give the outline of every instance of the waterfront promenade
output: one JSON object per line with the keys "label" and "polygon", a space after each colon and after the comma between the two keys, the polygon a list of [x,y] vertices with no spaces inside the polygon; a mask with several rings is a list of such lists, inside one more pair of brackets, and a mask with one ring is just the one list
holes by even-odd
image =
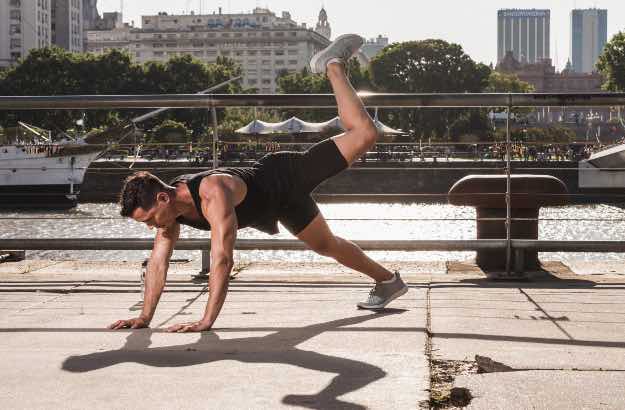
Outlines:
{"label": "waterfront promenade", "polygon": [[331,263],[255,263],[238,266],[225,307],[213,331],[200,334],[166,334],[160,327],[176,322],[196,319],[202,313],[207,295],[205,285],[189,280],[199,267],[195,262],[172,265],[168,285],[151,330],[111,332],[104,327],[113,321],[138,314],[140,295],[138,263],[29,261],[0,264],[0,340],[3,408],[217,408],[221,409],[332,408],[413,409],[467,404],[474,409],[516,409],[625,408],[625,349],[625,268],[620,263],[578,262],[565,265],[559,262],[546,263],[546,272],[524,282],[489,281],[473,264],[460,262],[390,263],[391,268],[401,268],[411,290],[388,310],[377,314],[354,309],[370,288],[366,279]]}

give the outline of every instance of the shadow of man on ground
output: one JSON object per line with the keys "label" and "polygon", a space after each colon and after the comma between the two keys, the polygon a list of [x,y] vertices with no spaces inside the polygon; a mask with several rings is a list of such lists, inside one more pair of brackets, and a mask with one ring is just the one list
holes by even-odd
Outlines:
{"label": "shadow of man on ground", "polygon": [[157,367],[181,367],[216,362],[222,360],[235,360],[245,363],[266,363],[287,364],[307,369],[336,374],[329,385],[315,395],[290,394],[284,397],[282,403],[315,409],[339,408],[344,409],[364,409],[365,407],[357,404],[339,400],[338,397],[357,390],[386,376],[386,372],[374,365],[349,359],[325,355],[317,352],[298,349],[296,346],[325,332],[334,330],[341,327],[362,323],[368,320],[406,312],[400,309],[388,309],[381,312],[348,318],[297,328],[279,329],[274,333],[264,336],[221,340],[215,332],[203,332],[196,343],[155,348],[150,348],[153,330],[147,329],[132,332],[127,338],[125,346],[117,350],[68,357],[62,364],[62,370],[78,373],[92,371],[123,363],[134,363]]}

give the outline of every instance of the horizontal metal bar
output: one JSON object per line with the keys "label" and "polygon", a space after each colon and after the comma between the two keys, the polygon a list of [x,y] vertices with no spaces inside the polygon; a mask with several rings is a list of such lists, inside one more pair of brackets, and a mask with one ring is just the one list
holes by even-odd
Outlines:
{"label": "horizontal metal bar", "polygon": [[[0,249],[39,250],[151,250],[153,245],[153,239],[131,239],[127,238],[111,239],[103,239],[84,238],[80,239],[0,239]],[[365,251],[468,251],[506,249],[507,243],[505,239],[487,240],[373,240],[353,241]],[[542,252],[580,252],[621,253],[625,252],[625,241],[568,241],[524,240],[512,239],[512,249],[536,250]],[[236,241],[235,250],[287,250],[296,251],[309,250],[303,242],[294,240],[261,239],[249,240],[241,240]],[[177,242],[176,250],[210,250],[210,239],[182,239]]]}
{"label": "horizontal metal bar", "polygon": [[610,253],[621,253],[625,252],[625,241],[557,241],[541,240],[537,241],[529,240],[516,240],[512,239],[512,245],[513,249],[521,249],[538,251],[543,252],[587,252]]}
{"label": "horizontal metal bar", "polygon": [[[151,250],[153,245],[153,239],[130,239],[126,238],[112,239],[72,238],[74,239],[0,239],[0,249],[39,250]],[[384,241],[380,240],[366,240],[362,241],[354,241],[364,250],[373,251],[377,250],[388,251],[468,251],[486,249],[499,249],[505,247],[505,240],[427,240],[423,241],[407,240]],[[309,250],[303,242],[296,240],[280,240],[272,239],[250,240],[241,239],[236,241],[235,249],[240,250]],[[182,239],[177,242],[176,250],[210,250],[210,239]]]}
{"label": "horizontal metal bar", "polygon": [[[203,108],[240,107],[297,108],[336,108],[335,96],[331,94],[217,94],[209,95],[187,94],[171,94],[169,95],[78,95],[56,96],[0,96],[0,110],[55,109],[81,109],[146,108]],[[428,94],[399,94],[359,93],[366,107],[418,107],[441,108],[480,107],[509,107],[586,106],[614,106],[625,105],[625,93],[559,93],[555,94],[537,93],[516,94],[498,93]]]}

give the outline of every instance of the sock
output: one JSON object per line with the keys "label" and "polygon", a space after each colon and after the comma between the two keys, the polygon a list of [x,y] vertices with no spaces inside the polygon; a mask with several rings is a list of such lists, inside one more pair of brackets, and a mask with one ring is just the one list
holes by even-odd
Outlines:
{"label": "sock", "polygon": [[393,273],[393,276],[390,280],[379,282],[383,284],[387,284],[394,283],[397,279],[397,274],[395,273]]}
{"label": "sock", "polygon": [[326,64],[326,66],[330,64],[336,63],[339,64],[344,65],[344,61],[342,59],[338,58],[334,57],[336,58],[331,58]]}

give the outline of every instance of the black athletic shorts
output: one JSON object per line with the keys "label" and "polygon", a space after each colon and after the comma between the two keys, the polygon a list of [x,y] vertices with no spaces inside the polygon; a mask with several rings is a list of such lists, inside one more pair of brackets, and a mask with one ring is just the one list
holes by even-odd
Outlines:
{"label": "black athletic shorts", "polygon": [[320,211],[311,195],[315,188],[327,179],[346,169],[349,165],[339,150],[333,139],[328,139],[314,145],[304,152],[279,152],[270,154],[262,158],[258,163],[263,175],[257,182],[262,185],[261,189],[266,193],[274,209],[274,216],[295,236],[313,221]]}

